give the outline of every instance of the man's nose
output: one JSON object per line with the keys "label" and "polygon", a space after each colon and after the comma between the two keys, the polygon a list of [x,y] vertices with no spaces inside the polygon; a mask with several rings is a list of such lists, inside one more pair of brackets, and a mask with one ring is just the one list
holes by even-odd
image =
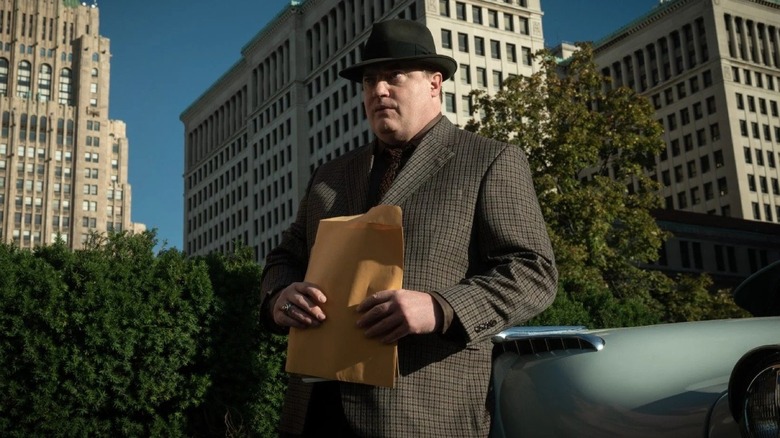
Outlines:
{"label": "man's nose", "polygon": [[372,94],[378,96],[385,96],[389,94],[390,87],[387,81],[380,79],[376,83],[373,87]]}

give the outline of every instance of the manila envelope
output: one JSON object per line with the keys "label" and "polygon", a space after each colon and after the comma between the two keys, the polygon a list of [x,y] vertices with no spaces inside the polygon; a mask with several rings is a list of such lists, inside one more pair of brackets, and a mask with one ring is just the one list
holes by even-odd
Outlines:
{"label": "manila envelope", "polygon": [[397,344],[383,344],[379,340],[366,338],[363,329],[357,328],[356,323],[360,315],[356,310],[357,306],[366,297],[378,291],[401,288],[403,273],[403,236],[401,210],[399,206],[379,205],[362,215],[324,219],[320,222],[304,281],[318,285],[328,300],[322,307],[327,319],[318,327],[303,329],[291,328],[288,339],[286,372],[332,380],[360,383],[385,387],[394,387],[398,371]]}

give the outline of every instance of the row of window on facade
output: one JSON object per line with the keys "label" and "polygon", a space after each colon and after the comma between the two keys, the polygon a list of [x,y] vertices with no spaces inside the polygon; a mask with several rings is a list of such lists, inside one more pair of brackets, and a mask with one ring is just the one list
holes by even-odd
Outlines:
{"label": "row of window on facade", "polygon": [[[34,38],[36,26],[41,36],[40,40],[54,41],[55,35],[55,21],[62,21],[62,34],[61,43],[65,44],[73,41],[75,33],[75,23],[64,21],[64,17],[47,17],[42,15],[38,12],[29,14],[25,13],[15,13],[10,10],[0,11],[0,34],[12,35],[11,34],[14,27],[19,31],[18,36],[25,38]],[[87,23],[84,28],[86,34],[90,34],[90,27]],[[40,22],[36,19],[40,16]],[[13,25],[16,18],[16,26]]]}
{"label": "row of window on facade", "polygon": [[[469,53],[470,37],[467,33],[458,32],[457,36],[458,42],[457,51],[464,53]],[[490,53],[490,58],[497,60],[502,60],[501,41],[489,39]],[[511,43],[505,43],[505,57],[510,63],[518,63],[517,50],[516,44]],[[486,51],[485,38],[481,36],[474,36],[474,54],[478,56],[486,56]],[[442,47],[445,49],[453,49],[452,31],[447,29],[441,29]],[[524,66],[532,66],[532,49],[524,46],[520,48],[522,53],[521,60]]]}
{"label": "row of window on facade", "polygon": [[[244,198],[249,196],[249,189],[248,182],[244,181],[244,183],[237,186],[237,188],[216,199],[213,196],[203,200],[205,189],[188,198],[187,211],[187,216],[190,217],[188,224],[189,231],[199,228],[213,218],[218,217],[225,212],[226,206],[235,206],[235,204],[240,203]],[[205,202],[211,202],[203,208],[198,212],[194,212]]]}
{"label": "row of window on facade", "polygon": [[[709,155],[700,157],[699,162],[701,167],[697,170],[697,160],[692,160],[688,161],[685,166],[681,165],[677,165],[672,169],[666,169],[661,172],[661,182],[664,187],[671,187],[673,182],[676,184],[682,184],[686,179],[691,180],[699,175],[705,175],[711,170],[709,162]],[[721,177],[717,179],[717,186],[714,186],[712,181],[705,182],[703,186],[704,200],[707,201],[714,199],[717,192],[720,196],[728,195],[728,185],[725,177]],[[698,205],[701,201],[701,190],[697,186],[690,189],[690,197],[691,201],[690,205]],[[679,193],[684,195],[678,196],[678,207],[681,209],[687,208],[689,204],[684,191]],[[722,159],[722,154],[716,153],[717,159]],[[723,166],[716,164],[716,169]],[[672,181],[672,174],[674,178]]]}
{"label": "row of window on facade", "polygon": [[[775,77],[768,73],[764,73],[747,69],[741,69],[737,67],[732,67],[732,78],[733,82],[755,87],[760,88],[764,88],[768,90],[775,91]],[[777,82],[780,83],[780,77],[777,77]],[[776,91],[780,91],[780,86],[778,86]],[[743,74],[739,74],[741,70]]]}
{"label": "row of window on facade", "polygon": [[234,140],[230,145],[221,148],[218,153],[213,154],[209,160],[202,163],[188,178],[188,189],[191,189],[204,180],[208,180],[213,172],[222,171],[222,166],[242,153],[247,147],[247,137],[243,135]]}
{"label": "row of window on facade", "polygon": [[[702,190],[699,186],[681,191],[676,194],[676,199],[670,195],[666,196],[664,200],[666,209],[675,209],[682,210],[692,207],[698,206],[702,201]],[[759,202],[752,201],[752,215],[754,220],[762,220],[770,222],[775,221],[780,222],[780,205],[775,205],[773,215],[773,205],[770,203],[759,204]],[[706,182],[703,186],[703,201],[712,201],[715,197],[713,182]],[[721,197],[728,195],[728,187],[726,177],[722,177],[717,179],[717,189]],[[728,205],[723,205],[721,209],[720,215],[728,217],[731,214]],[[716,210],[709,210],[707,214],[716,214]],[[762,214],[762,204],[763,206],[763,217]]]}
{"label": "row of window on facade", "polygon": [[[675,86],[666,88],[663,92],[656,93],[651,96],[651,101],[653,105],[654,109],[658,110],[664,106],[672,104],[675,100],[675,91],[677,100],[681,100],[688,96],[694,96],[700,91],[699,80],[699,75],[691,76],[687,81],[680,81]],[[704,89],[711,87],[713,83],[712,75],[710,70],[705,70],[701,75]]]}
{"label": "row of window on facade", "polygon": [[[709,153],[698,157],[699,164],[698,168],[696,159],[687,161],[686,165],[688,178],[693,178],[699,175],[708,173],[711,169]],[[722,150],[715,150],[712,152],[713,158],[713,164],[716,169],[724,166],[724,158]],[[673,167],[675,183],[680,183],[684,181],[685,177],[683,173],[683,164],[680,164]],[[666,187],[670,186],[672,182],[669,169],[665,169],[661,171],[661,177],[663,185]]]}
{"label": "row of window on facade", "polygon": [[329,127],[325,127],[327,129],[318,131],[314,136],[309,137],[309,146],[310,174],[314,173],[315,168],[330,160],[335,156],[340,156],[342,152],[347,152],[360,146],[369,144],[371,140],[367,129],[365,129],[359,134],[352,136],[352,144],[350,148],[349,140],[345,142],[343,148],[337,146],[331,149],[332,145],[328,139]]}
{"label": "row of window on facade", "polygon": [[[213,154],[216,148],[220,148],[220,154],[226,150],[222,146],[223,139],[231,136],[236,129],[241,129],[240,125],[244,118],[240,111],[231,111],[228,113],[223,105],[219,111],[215,112],[188,133],[188,156],[189,164],[193,165],[197,163],[202,159]],[[246,144],[246,133],[238,136],[238,140],[234,140],[230,147],[235,147],[235,141],[241,141],[240,147]],[[232,128],[227,128],[228,124]]]}
{"label": "row of window on facade", "polygon": [[[248,158],[244,157],[243,159],[227,169],[222,173],[196,192],[192,193],[188,199],[188,211],[196,208],[204,202],[211,200],[213,201],[213,196],[225,188],[233,184],[238,186],[239,192],[241,189],[241,176],[248,171]],[[246,181],[243,186],[246,188]],[[220,200],[224,199],[222,196]]]}
{"label": "row of window on facade", "polygon": [[[677,113],[667,114],[665,129],[668,134],[677,129]],[[714,143],[720,139],[720,129],[718,123],[711,123],[709,127],[710,140]],[[699,147],[703,146],[707,144],[705,128],[698,128],[696,131],[697,142]],[[692,134],[688,133],[683,136],[684,147],[686,151],[691,150],[693,143]],[[681,111],[682,116],[681,118],[682,126],[688,125],[691,120],[687,107]],[[670,146],[673,156],[676,156],[675,152],[679,150],[679,139],[671,139]],[[663,119],[658,119],[658,123],[664,127]],[[668,151],[662,151],[661,162],[665,159],[663,154]],[[701,116],[697,117],[695,112],[694,114],[695,119],[699,120]]]}
{"label": "row of window on facade", "polygon": [[[321,16],[319,21],[314,23],[306,33],[306,51],[309,61],[309,67],[310,71],[326,62],[332,54],[357,37],[362,31],[381,18],[396,18],[417,20],[416,6],[413,2],[394,16],[385,17],[386,13],[393,7],[398,0],[384,0],[377,3],[376,0],[367,0],[364,5],[362,0],[341,1],[325,15]],[[289,51],[289,39],[285,45],[268,57],[260,69],[269,72],[266,76],[280,83],[286,71],[279,74],[272,66],[278,66],[287,67],[291,64],[285,59]]]}
{"label": "row of window on facade", "polygon": [[[682,136],[682,146],[679,138],[676,137],[670,140],[668,145],[661,152],[659,156],[659,163],[663,163],[670,158],[670,152],[672,157],[678,157],[684,152],[689,152],[694,150],[694,146],[701,147],[707,146],[707,136],[705,128],[699,128],[693,133],[687,133]],[[720,138],[719,125],[716,123],[710,125],[710,136],[712,143],[716,142]],[[697,143],[694,145],[694,135]]]}
{"label": "row of window on facade", "polygon": [[[44,116],[29,115],[29,119],[27,113],[21,113],[18,118],[19,126],[19,140],[25,142],[46,142],[47,136],[51,129],[48,125],[48,119]],[[56,136],[56,145],[73,145],[75,124],[72,119],[67,120],[67,130],[65,120],[61,118],[57,119]],[[4,111],[0,123],[0,138],[9,138],[11,128],[16,126],[16,115],[8,111]],[[96,136],[87,136],[85,141],[87,146],[100,147],[100,138]],[[96,121],[88,120],[86,125],[87,130],[100,131],[100,122]],[[5,144],[0,144],[0,156],[4,153]],[[118,145],[113,145],[113,152],[118,153]]]}
{"label": "row of window on facade", "polygon": [[[196,235],[191,237],[187,244],[189,253],[197,251],[218,241],[231,241],[236,239],[230,235],[239,232],[241,227],[248,223],[249,219],[249,210],[247,206],[227,216],[218,223],[214,224]],[[187,233],[195,232],[192,220],[191,219],[188,223]],[[248,244],[248,234],[245,230],[243,243]],[[255,235],[257,235],[257,220],[255,220]]]}
{"label": "row of window on facade", "polygon": [[[39,67],[35,94],[33,94],[32,64],[25,60],[19,62],[16,74],[16,96],[21,98],[28,99],[34,96],[36,100],[43,102],[51,100],[53,75],[51,66],[44,63]],[[58,93],[58,104],[73,105],[74,99],[72,70],[68,68],[61,68],[59,75],[59,79],[57,87]],[[9,81],[10,76],[8,59],[0,58],[0,95],[8,95]],[[90,81],[90,90],[91,96],[89,102],[90,106],[97,106],[98,83]],[[99,72],[97,68],[93,68],[91,74],[93,79],[98,77]]]}
{"label": "row of window on facade", "polygon": [[[765,203],[759,204],[759,202],[754,201],[751,203],[753,218],[755,220],[763,220],[769,222],[773,222],[772,209],[772,205]],[[777,222],[780,222],[780,206],[775,206],[775,217]],[[761,207],[763,204],[763,218],[762,216]]]}
{"label": "row of window on facade", "polygon": [[733,17],[729,14],[724,14],[728,50],[730,56],[746,61],[780,68],[780,60],[778,56],[778,48],[777,42],[780,35],[780,28],[753,20],[740,17]]}
{"label": "row of window on facade", "polygon": [[[471,10],[471,22],[480,25],[486,24],[492,28],[498,29],[500,21],[502,21],[504,30],[512,32],[517,28],[520,34],[529,35],[529,25],[528,18],[523,16],[517,16],[519,26],[515,26],[515,15],[507,12],[500,12],[496,10],[488,8],[484,9],[486,13],[483,17],[483,7],[475,5],[467,5],[465,2],[455,1],[455,19],[462,21],[469,21],[466,7],[470,6]],[[452,17],[450,6],[450,0],[439,0],[439,12],[441,16]],[[503,2],[509,4],[516,4],[522,7],[527,7],[525,0],[514,2],[510,0]],[[504,19],[500,20],[500,16]]]}
{"label": "row of window on facade", "polygon": [[739,122],[741,136],[746,137],[751,137],[757,139],[763,138],[766,142],[771,142],[773,138],[772,134],[774,130],[774,134],[775,142],[780,143],[780,126],[776,126],[772,127],[768,124],[760,124],[757,122],[750,122],[750,130],[748,127],[748,123],[745,119],[740,119]]}
{"label": "row of window on facade", "polygon": [[[768,187],[769,187],[768,181],[771,181],[772,191],[772,195],[780,196],[780,185],[777,177],[771,176],[759,175],[759,184],[762,193],[767,194],[769,193]],[[756,180],[754,174],[748,174],[748,185],[751,192],[757,192]],[[772,159],[770,167],[774,168],[774,155],[769,155]],[[746,148],[746,154],[750,153],[749,152],[749,148]],[[755,152],[759,152],[758,150]]]}
{"label": "row of window on facade", "polygon": [[[747,253],[747,257],[737,258],[737,248],[731,245],[709,244],[697,241],[681,240],[677,241],[680,266],[685,269],[705,270],[705,254],[710,258],[707,264],[707,270],[714,268],[715,271],[723,273],[739,273],[738,260],[747,260],[748,264],[747,268],[748,272],[755,272],[769,264],[768,252],[764,249],[744,248]],[[666,242],[661,248],[658,264],[664,266],[669,266]],[[709,246],[712,250],[705,251],[702,246]]]}
{"label": "row of window on facade", "polygon": [[[625,86],[642,92],[690,69],[701,63],[708,61],[709,57],[704,23],[700,16],[694,22],[696,29],[696,35],[690,23],[684,25],[680,30],[675,30],[640,49],[623,57],[621,60],[613,62],[609,67],[604,67],[602,71],[604,75],[612,78],[615,86]],[[674,64],[674,72],[671,71]]]}
{"label": "row of window on facade", "polygon": [[[15,207],[20,210],[27,208],[27,209],[35,207],[37,209],[43,207],[43,197],[38,197],[17,195],[15,198]],[[69,211],[70,207],[70,201],[66,199],[61,201],[58,197],[51,200],[53,210],[60,210]],[[106,195],[106,199],[111,200],[122,200],[123,194],[122,190],[117,190],[109,189]],[[86,200],[83,203],[83,211],[96,211],[97,206],[96,201]],[[84,187],[84,194],[97,195],[97,186],[86,184]],[[0,206],[4,206],[4,194],[0,194]],[[65,185],[64,193],[70,193],[70,185]],[[60,193],[60,188],[58,184],[54,191],[55,195]],[[121,207],[116,207],[120,209],[118,214],[121,214]],[[42,190],[36,190],[37,193]],[[114,214],[113,209],[111,213]]]}

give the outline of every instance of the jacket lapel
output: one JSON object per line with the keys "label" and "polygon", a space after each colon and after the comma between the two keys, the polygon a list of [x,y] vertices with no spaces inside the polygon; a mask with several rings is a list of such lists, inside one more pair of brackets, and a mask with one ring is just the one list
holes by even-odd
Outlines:
{"label": "jacket lapel", "polygon": [[420,187],[440,170],[455,154],[451,147],[453,130],[457,129],[445,117],[435,126],[431,130],[423,139],[402,169],[380,203],[400,206],[408,197],[416,192]]}
{"label": "jacket lapel", "polygon": [[346,164],[344,168],[345,172],[344,179],[346,186],[344,191],[347,195],[347,205],[348,211],[345,215],[355,215],[364,213],[367,209],[367,202],[369,175],[373,158],[373,144],[362,148],[357,151]]}

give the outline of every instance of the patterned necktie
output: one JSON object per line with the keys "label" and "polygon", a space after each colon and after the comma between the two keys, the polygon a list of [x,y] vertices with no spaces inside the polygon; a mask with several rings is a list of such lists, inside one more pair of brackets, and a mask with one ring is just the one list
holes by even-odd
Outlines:
{"label": "patterned necktie", "polygon": [[376,200],[381,200],[393,182],[397,174],[404,150],[404,148],[400,147],[393,148],[387,147],[382,151],[382,156],[387,164],[386,170],[381,179]]}

